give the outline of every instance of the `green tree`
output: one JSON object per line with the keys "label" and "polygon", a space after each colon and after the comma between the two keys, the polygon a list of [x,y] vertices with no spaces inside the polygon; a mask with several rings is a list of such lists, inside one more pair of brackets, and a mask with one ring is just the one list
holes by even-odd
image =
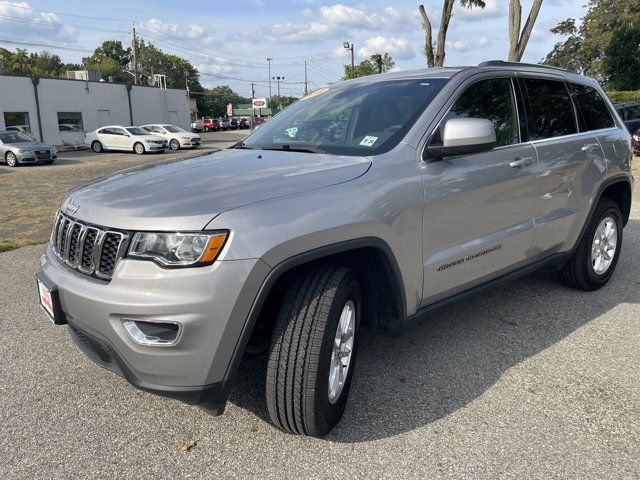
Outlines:
{"label": "green tree", "polygon": [[635,90],[640,89],[640,25],[620,28],[613,33],[611,40],[605,50],[605,56],[603,62],[603,69],[604,73],[607,78],[608,87],[614,90]]}
{"label": "green tree", "polygon": [[107,79],[112,78],[114,82],[121,83],[132,82],[133,78],[127,71],[131,60],[131,48],[124,48],[121,41],[117,41],[109,40],[104,42],[98,47],[94,51],[87,66],[89,69],[99,71],[102,78]]}
{"label": "green tree", "polygon": [[251,100],[238,94],[228,86],[218,86],[211,89],[203,89],[202,94],[197,96],[198,100],[198,108],[200,116],[205,117],[218,117],[226,115],[227,107],[228,103],[235,104],[242,103],[244,104],[251,103]]}
{"label": "green tree", "polygon": [[29,56],[29,73],[34,76],[47,77],[61,77],[65,75],[64,65],[59,56],[46,51],[38,53],[31,53]]}
{"label": "green tree", "polygon": [[564,68],[574,69],[602,81],[606,81],[604,66],[605,52],[612,39],[615,32],[624,27],[640,25],[640,0],[588,0],[588,10],[579,27],[576,27],[576,21],[569,17],[550,31],[569,38],[555,45],[553,49],[543,61],[543,63]]}
{"label": "green tree", "polygon": [[[377,54],[372,56],[368,59],[364,60],[355,66],[354,71],[354,76],[353,78],[388,72],[396,65],[390,54],[385,52],[383,55]],[[346,80],[352,78],[351,73],[351,65],[344,65],[344,75],[342,80]]]}

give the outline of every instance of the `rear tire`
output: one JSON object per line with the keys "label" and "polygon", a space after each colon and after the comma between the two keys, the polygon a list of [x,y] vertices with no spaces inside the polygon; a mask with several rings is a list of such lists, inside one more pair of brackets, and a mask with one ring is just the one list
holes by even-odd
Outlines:
{"label": "rear tire", "polygon": [[623,224],[621,212],[617,204],[608,198],[603,198],[597,205],[592,217],[583,234],[576,250],[560,271],[559,276],[562,282],[571,287],[586,291],[594,291],[605,285],[614,273],[621,250],[623,234]]}
{"label": "rear tire", "polygon": [[178,140],[174,139],[172,139],[169,144],[171,150],[179,150],[180,146],[180,144]]}
{"label": "rear tire", "polygon": [[92,150],[96,153],[100,153],[103,151],[103,147],[100,141],[93,141],[91,145]]}
{"label": "rear tire", "polygon": [[280,307],[270,347],[266,379],[266,399],[270,418],[277,427],[289,433],[319,437],[326,435],[339,421],[345,409],[356,359],[362,305],[360,288],[352,271],[344,267],[332,265],[319,265],[303,271],[293,279]]}
{"label": "rear tire", "polygon": [[143,144],[139,142],[135,143],[133,148],[135,153],[139,155],[143,155],[145,152],[145,148]]}

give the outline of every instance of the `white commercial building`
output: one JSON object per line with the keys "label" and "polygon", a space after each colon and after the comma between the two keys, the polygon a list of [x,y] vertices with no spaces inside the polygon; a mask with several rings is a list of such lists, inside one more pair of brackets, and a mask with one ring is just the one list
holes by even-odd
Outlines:
{"label": "white commercial building", "polygon": [[141,125],[151,123],[171,123],[190,131],[190,106],[188,94],[185,90],[181,90],[142,86],[134,86],[88,81],[0,75],[0,132],[8,127],[22,127],[29,131],[38,139],[49,144],[61,146],[83,145],[84,133],[106,125]]}

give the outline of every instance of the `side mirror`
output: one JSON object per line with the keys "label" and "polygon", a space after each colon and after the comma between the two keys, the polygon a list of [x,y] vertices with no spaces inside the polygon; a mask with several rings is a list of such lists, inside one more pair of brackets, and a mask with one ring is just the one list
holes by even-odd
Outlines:
{"label": "side mirror", "polygon": [[494,149],[497,143],[494,125],[492,121],[486,119],[476,118],[456,118],[447,121],[444,127],[443,138],[443,144],[436,146],[428,146],[427,150],[430,156],[437,158],[443,158],[448,156],[467,155],[485,152]]}

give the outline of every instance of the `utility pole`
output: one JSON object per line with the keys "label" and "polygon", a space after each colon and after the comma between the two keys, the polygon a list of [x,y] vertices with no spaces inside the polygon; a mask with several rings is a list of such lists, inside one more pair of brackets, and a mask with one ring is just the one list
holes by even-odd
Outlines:
{"label": "utility pole", "polygon": [[135,23],[134,23],[132,28],[133,46],[133,57],[134,69],[133,67],[134,73],[134,85],[138,85],[139,76],[138,65],[137,42]]}
{"label": "utility pole", "polygon": [[254,82],[251,82],[251,88],[252,108],[252,113],[250,125],[250,130],[252,133],[254,129],[255,113],[255,109],[253,105],[253,101],[255,98],[255,93]]}
{"label": "utility pole", "polygon": [[304,89],[303,94],[306,96],[308,92],[308,88],[307,71],[307,61],[305,58],[304,65]]}
{"label": "utility pole", "polygon": [[271,76],[270,69],[271,61],[274,59],[271,57],[267,57],[266,59],[268,63],[268,71],[269,89],[269,100],[270,100],[272,95],[271,84]]}

